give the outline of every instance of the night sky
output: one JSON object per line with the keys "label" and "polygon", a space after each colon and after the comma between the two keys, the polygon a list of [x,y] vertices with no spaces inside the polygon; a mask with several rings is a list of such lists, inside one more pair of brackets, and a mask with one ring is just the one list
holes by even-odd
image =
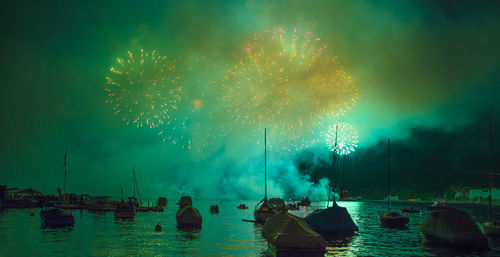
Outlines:
{"label": "night sky", "polygon": [[[500,3],[496,1],[396,1],[156,1],[29,1],[4,3],[0,11],[2,92],[1,96],[2,123],[0,137],[0,183],[13,187],[30,187],[52,194],[63,184],[63,155],[68,148],[69,192],[118,196],[122,186],[127,194],[132,192],[132,167],[134,167],[143,197],[155,198],[161,195],[176,197],[182,194],[191,194],[195,197],[257,199],[263,196],[263,154],[262,135],[252,141],[244,130],[234,129],[227,116],[203,120],[203,126],[232,132],[218,137],[215,144],[199,151],[184,149],[178,144],[163,142],[156,129],[125,124],[114,112],[105,91],[106,77],[117,58],[126,56],[128,50],[152,49],[168,57],[202,56],[217,66],[212,76],[223,78],[228,66],[233,65],[243,43],[262,31],[280,27],[309,31],[329,45],[324,54],[336,57],[355,82],[358,89],[356,104],[342,119],[359,130],[359,148],[346,162],[342,180],[351,192],[362,194],[372,189],[378,195],[385,187],[387,137],[392,139],[393,182],[396,190],[418,196],[417,192],[442,192],[452,185],[487,187],[486,175],[457,173],[458,170],[488,170],[488,114],[493,116],[493,166],[498,170],[500,114],[497,100],[500,96]],[[269,196],[284,197],[309,195],[316,200],[325,196],[327,182],[323,177],[330,167],[329,151],[322,142],[298,151],[268,152]],[[198,93],[212,91],[204,87]],[[211,106],[221,106],[216,99]]]}

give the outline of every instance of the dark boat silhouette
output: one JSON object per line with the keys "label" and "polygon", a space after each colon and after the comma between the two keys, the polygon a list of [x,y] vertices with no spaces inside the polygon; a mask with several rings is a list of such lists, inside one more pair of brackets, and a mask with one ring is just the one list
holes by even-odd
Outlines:
{"label": "dark boat silhouette", "polygon": [[71,212],[68,210],[63,209],[59,208],[45,208],[40,211],[40,215],[42,222],[42,227],[54,228],[70,226],[74,226],[75,220]]}
{"label": "dark boat silhouette", "polygon": [[325,239],[311,228],[303,219],[291,214],[285,209],[284,209],[267,219],[262,229],[262,234],[268,243],[268,247],[274,256],[324,256],[326,244]]}
{"label": "dark boat silhouette", "polygon": [[[332,154],[332,171],[330,181],[332,181],[329,190],[326,208],[316,210],[305,217],[304,219],[311,228],[315,231],[326,237],[332,238],[333,237],[341,237],[352,236],[358,229],[349,213],[345,207],[338,206],[335,199],[336,184],[336,168],[335,168],[337,153],[337,130],[336,128],[335,145],[335,149]],[[334,196],[332,200],[332,206],[329,206],[330,198],[330,192],[334,191]],[[305,198],[308,202],[309,199]]]}
{"label": "dark boat silhouette", "polygon": [[264,147],[265,159],[264,163],[265,167],[265,194],[264,199],[259,202],[255,207],[254,212],[254,218],[257,223],[264,223],[266,219],[270,217],[280,210],[286,209],[286,207],[283,200],[278,198],[271,198],[269,201],[267,198],[267,145],[267,140],[266,127],[265,129]]}
{"label": "dark boat silhouette", "polygon": [[123,189],[121,189],[121,203],[116,206],[114,212],[116,220],[117,219],[132,219],[135,217],[136,213],[136,202],[134,197],[130,197],[128,198],[128,202],[124,202],[123,195]]}
{"label": "dark boat silhouette", "polygon": [[408,217],[403,216],[397,212],[391,212],[390,207],[390,152],[390,139],[388,139],[388,182],[387,197],[388,205],[387,212],[379,215],[379,219],[381,226],[391,228],[398,228],[405,227],[409,221]]}
{"label": "dark boat silhouette", "polygon": [[248,209],[248,207],[244,204],[241,204],[235,208],[242,209]]}
{"label": "dark boat silhouette", "polygon": [[424,239],[424,243],[430,245],[448,246],[455,248],[488,248],[488,241],[486,237],[479,228],[479,225],[464,211],[453,208],[449,208],[433,211],[419,227],[419,229]]}
{"label": "dark boat silhouette", "polygon": [[192,200],[190,196],[182,196],[178,203],[179,205],[179,209],[176,214],[177,227],[182,228],[201,228],[202,220],[201,214],[197,209],[192,206]]}

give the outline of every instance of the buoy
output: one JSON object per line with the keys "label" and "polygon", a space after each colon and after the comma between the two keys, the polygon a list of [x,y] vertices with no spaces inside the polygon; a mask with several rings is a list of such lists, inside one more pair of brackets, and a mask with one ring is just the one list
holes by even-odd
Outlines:
{"label": "buoy", "polygon": [[160,232],[161,232],[161,225],[158,223],[155,227],[155,231]]}

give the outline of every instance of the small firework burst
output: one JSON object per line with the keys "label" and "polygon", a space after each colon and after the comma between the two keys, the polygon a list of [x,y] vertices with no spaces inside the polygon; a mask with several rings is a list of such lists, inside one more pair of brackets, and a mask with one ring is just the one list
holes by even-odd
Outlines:
{"label": "small firework burst", "polygon": [[146,125],[152,128],[164,123],[171,118],[171,112],[177,108],[177,103],[180,99],[180,92],[183,90],[179,83],[180,76],[176,71],[176,61],[168,59],[166,56],[157,56],[155,50],[149,53],[142,49],[136,53],[128,51],[128,55],[124,58],[118,58],[115,66],[111,67],[110,72],[106,78],[107,84],[105,89],[108,95],[106,102],[112,103],[115,114],[128,124],[131,123],[139,127]]}
{"label": "small firework burst", "polygon": [[343,122],[337,122],[336,124],[332,124],[327,127],[325,134],[325,139],[327,147],[332,151],[339,155],[348,155],[354,152],[358,146],[359,140],[359,135],[357,130],[351,125],[347,123]]}

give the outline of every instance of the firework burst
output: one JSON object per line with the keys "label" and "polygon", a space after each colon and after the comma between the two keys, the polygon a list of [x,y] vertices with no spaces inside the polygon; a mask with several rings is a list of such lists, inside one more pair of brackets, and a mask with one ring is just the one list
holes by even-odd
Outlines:
{"label": "firework burst", "polygon": [[328,57],[324,50],[328,47],[318,38],[314,38],[310,32],[304,34],[298,33],[294,30],[287,32],[283,29],[274,29],[256,35],[244,45],[241,57],[238,57],[238,63],[228,69],[223,86],[225,106],[233,119],[244,126],[259,130],[264,127],[268,127],[270,137],[284,145],[294,142],[302,142],[294,145],[296,147],[304,144],[301,137],[311,132],[312,128],[317,124],[317,117],[324,115],[338,115],[350,108],[354,104],[357,94],[357,90],[350,76],[345,73],[335,58]]}
{"label": "firework burst", "polygon": [[107,82],[106,91],[109,97],[106,101],[112,104],[116,115],[119,116],[128,124],[132,123],[139,127],[146,125],[152,128],[164,123],[171,118],[171,112],[177,108],[176,105],[180,98],[180,92],[182,89],[178,82],[180,77],[176,70],[176,65],[175,60],[169,60],[164,56],[157,56],[154,50],[150,53],[142,49],[136,53],[128,51],[128,55],[124,58],[118,58],[116,65],[111,68],[110,72],[106,78]]}
{"label": "firework burst", "polygon": [[336,124],[332,124],[328,125],[325,134],[325,139],[327,147],[332,151],[339,155],[348,155],[355,151],[358,146],[359,140],[359,135],[357,130],[351,125],[347,123],[343,122],[337,122]]}

